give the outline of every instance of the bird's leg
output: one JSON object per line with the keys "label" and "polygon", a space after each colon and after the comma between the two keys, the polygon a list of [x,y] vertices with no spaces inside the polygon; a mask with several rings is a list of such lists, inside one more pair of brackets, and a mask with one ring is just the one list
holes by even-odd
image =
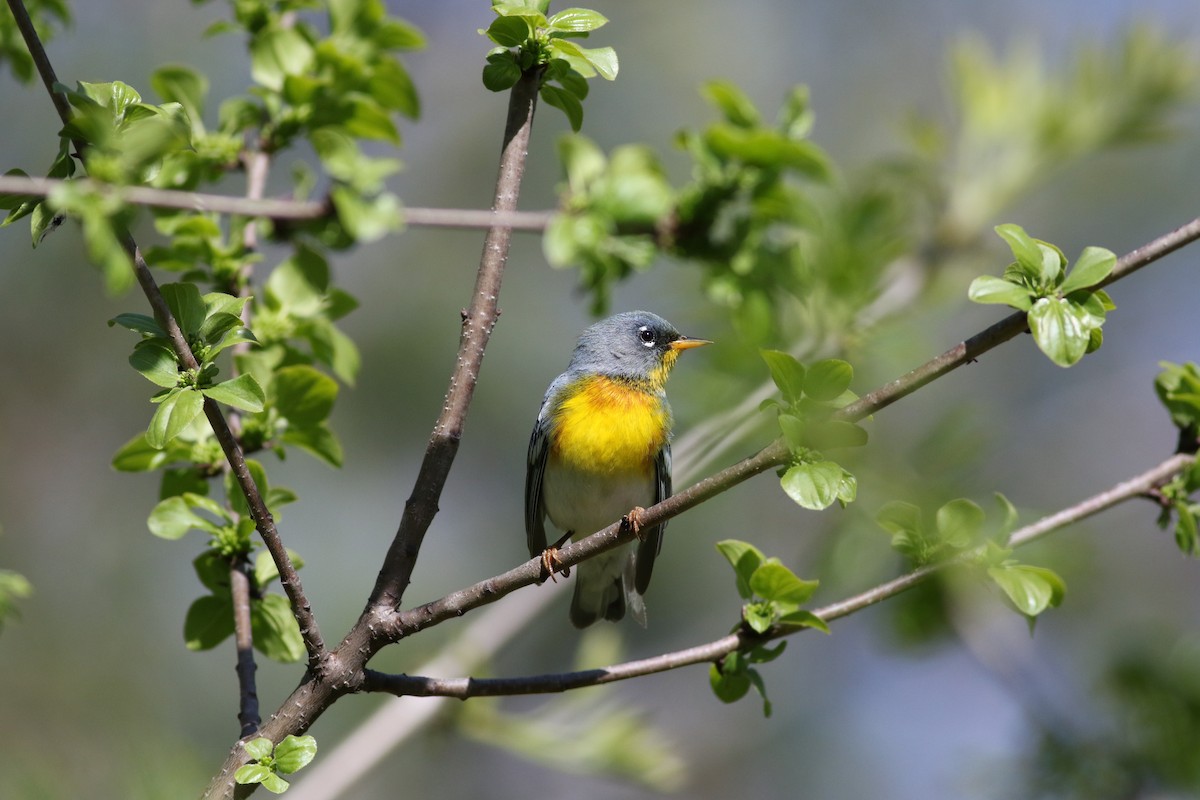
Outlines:
{"label": "bird's leg", "polygon": [[622,529],[631,530],[640,541],[645,541],[641,532],[643,527],[643,518],[645,511],[644,507],[637,506],[632,509],[625,515],[621,518],[620,523]]}
{"label": "bird's leg", "polygon": [[565,578],[570,576],[570,567],[561,567],[558,562],[557,555],[558,550],[574,535],[574,531],[568,531],[565,535],[543,551],[541,555],[541,562],[543,568],[553,582],[557,582],[555,575],[556,572],[561,572]]}

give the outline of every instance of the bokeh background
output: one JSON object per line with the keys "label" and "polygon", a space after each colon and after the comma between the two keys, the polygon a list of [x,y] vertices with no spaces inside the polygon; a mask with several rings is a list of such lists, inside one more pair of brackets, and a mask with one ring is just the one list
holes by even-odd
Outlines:
{"label": "bokeh background", "polygon": [[[993,596],[977,592],[951,616],[948,635],[911,641],[888,605],[839,622],[830,638],[805,633],[763,671],[775,711],[768,719],[754,696],[728,707],[713,698],[703,667],[624,684],[584,697],[451,706],[357,783],[347,796],[646,798],[668,789],[687,797],[1027,797],[1049,732],[1066,742],[1117,739],[1138,728],[1107,692],[1116,658],[1177,668],[1200,658],[1200,565],[1182,557],[1145,502],[1063,532],[1021,557],[1056,568],[1068,581],[1067,603],[1040,619],[1034,635]],[[237,734],[233,645],[197,655],[183,648],[183,613],[201,589],[189,565],[204,538],[162,542],[145,530],[158,478],[113,472],[110,455],[149,420],[148,385],[125,364],[132,337],[104,323],[118,312],[143,309],[139,296],[107,297],[71,223],[32,251],[24,222],[0,232],[0,566],[26,575],[36,591],[0,636],[0,798],[194,796]],[[1007,494],[1029,522],[1153,465],[1173,451],[1175,434],[1151,390],[1157,361],[1196,359],[1197,251],[1191,247],[1116,286],[1103,349],[1068,372],[1053,366],[1023,337],[875,417],[858,504],[845,511],[802,512],[764,475],[675,520],[649,598],[650,628],[622,624],[586,641],[605,657],[642,657],[720,637],[737,618],[733,578],[712,543],[730,537],[752,540],[806,577],[826,578],[815,602],[831,602],[900,570],[870,514],[897,491],[935,504],[964,494],[987,506],[993,490]],[[686,161],[670,147],[676,130],[712,119],[697,87],[717,76],[737,82],[769,115],[795,83],[811,87],[816,141],[847,171],[898,150],[911,116],[946,114],[948,47],[969,33],[1001,52],[1029,44],[1053,67],[1081,42],[1115,42],[1132,23],[1147,23],[1200,46],[1200,24],[1192,0],[1015,0],[997,5],[951,0],[594,2],[612,21],[593,40],[617,48],[622,70],[615,84],[592,83],[584,131],[604,148],[642,141],[661,151],[675,180],[686,179]],[[332,422],[346,446],[346,467],[336,472],[298,455],[270,473],[301,496],[280,518],[284,540],[308,561],[302,575],[327,639],[336,640],[357,616],[397,523],[443,394],[482,243],[481,233],[413,230],[335,257],[336,280],[363,303],[342,325],[364,351],[359,384],[341,394]],[[575,334],[592,319],[572,272],[549,269],[535,236],[516,240],[501,298],[502,315],[485,362],[465,438],[406,599],[429,600],[523,561],[522,492],[526,438],[544,387],[565,365]],[[404,127],[406,169],[390,185],[409,206],[485,207],[490,201],[506,101],[479,84],[491,11],[483,0],[388,4],[427,33],[430,46],[406,59],[423,99],[423,119]],[[1072,254],[1091,243],[1122,253],[1194,217],[1200,207],[1200,116],[1192,106],[1175,115],[1174,138],[1076,162],[993,222],[1014,221]],[[243,90],[248,64],[234,37],[200,38],[225,5],[87,0],[49,51],[63,82],[123,80],[147,92],[153,68],[178,61],[207,71],[217,98]],[[970,270],[947,269],[904,318],[890,321],[862,343],[855,389],[869,391],[998,319],[999,310],[965,303]],[[694,336],[734,336],[689,266],[667,262],[616,287],[614,309],[651,308]],[[39,172],[55,155],[57,120],[43,90],[0,78],[0,167]],[[634,712],[643,735],[630,743],[659,758],[658,787],[608,774],[579,774],[590,762],[571,749],[571,720]],[[580,643],[561,595],[502,649],[489,672],[509,676],[571,669]],[[723,375],[718,344],[683,359],[669,387],[680,437],[757,386]],[[521,208],[552,208],[560,173],[552,143],[568,126],[557,110],[539,110]],[[464,619],[382,654],[375,667],[413,671],[467,626]],[[537,761],[492,743],[500,721],[564,726]],[[383,700],[365,696],[341,701],[314,728],[324,756]],[[259,693],[268,712],[294,687],[301,668],[259,660]],[[676,465],[693,479],[766,443],[765,431],[705,465]],[[984,268],[997,273],[1008,259],[998,246]],[[287,166],[278,164],[272,190],[285,191]],[[1156,796],[1189,796],[1186,789],[1159,784]],[[1183,681],[1180,714],[1196,706]]]}

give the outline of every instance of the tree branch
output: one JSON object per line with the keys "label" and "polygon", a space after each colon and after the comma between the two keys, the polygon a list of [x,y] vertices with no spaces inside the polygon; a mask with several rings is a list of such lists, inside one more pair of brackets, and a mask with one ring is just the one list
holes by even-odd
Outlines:
{"label": "tree branch", "polygon": [[[965,364],[975,361],[977,357],[1028,329],[1025,312],[1017,311],[901,377],[866,395],[842,409],[835,415],[839,418],[856,421],[876,412],[938,378]],[[1126,254],[1119,258],[1113,272],[1095,288],[1104,288],[1184,246],[1200,238],[1200,218],[1196,218],[1174,230]]]}
{"label": "tree branch", "polygon": [[[420,696],[442,696],[464,699],[471,697],[555,693],[669,671],[695,664],[712,662],[732,652],[797,633],[807,628],[775,628],[762,635],[741,631],[701,645],[648,658],[607,667],[563,673],[507,678],[467,678],[449,679],[365,671],[360,691]],[[1143,473],[1072,506],[1013,532],[1008,539],[1008,547],[1017,548],[1144,493],[1170,479],[1192,464],[1195,456],[1180,453]],[[816,609],[812,612],[827,622],[845,617],[897,595],[949,568],[975,562],[985,553],[981,546],[939,563],[925,566],[844,600]]]}
{"label": "tree branch", "polygon": [[[309,657],[310,667],[316,664],[326,651],[316,622],[294,566],[283,545],[273,521],[249,472],[240,447],[215,401],[205,397],[204,411],[228,461],[239,486],[245,495],[258,531],[279,568],[281,582],[291,602]],[[166,332],[178,359],[185,369],[198,369],[199,365],[134,240],[127,230],[118,230],[117,235],[131,260],[136,279],[152,308],[155,316]],[[66,124],[72,119],[68,102],[53,88],[58,81],[38,35],[30,21],[22,0],[8,0],[23,37],[62,121]],[[75,149],[81,153],[86,149],[86,142],[74,141]]]}
{"label": "tree branch", "polygon": [[237,557],[230,563],[230,578],[237,659],[236,669],[239,685],[239,709],[240,737],[246,737],[256,732],[261,723],[261,719],[256,688],[256,664],[254,655],[251,619],[251,585],[247,560],[243,557]]}
{"label": "tree branch", "polygon": [[[462,312],[462,325],[457,358],[443,407],[434,427],[411,495],[406,503],[397,533],[386,556],[368,604],[381,613],[397,608],[408,585],[424,535],[438,509],[438,501],[456,454],[488,341],[499,314],[497,302],[512,235],[512,227],[493,225],[487,232],[470,307]],[[524,74],[511,90],[505,131],[492,209],[497,212],[512,212],[516,207],[526,162],[541,75],[538,69]]]}
{"label": "tree branch", "polygon": [[[68,181],[60,179],[14,175],[0,175],[0,196],[46,197],[65,184],[70,183],[87,185],[105,196],[114,196],[129,204],[150,207],[261,218],[279,222],[309,222],[334,216],[334,209],[328,199],[320,201],[302,201],[252,196],[250,192],[244,197],[165,189],[143,186],[118,186],[85,178]],[[463,209],[408,207],[402,210],[404,224],[411,227],[490,229],[498,225],[525,232],[543,232],[553,215],[554,211],[536,211]]]}

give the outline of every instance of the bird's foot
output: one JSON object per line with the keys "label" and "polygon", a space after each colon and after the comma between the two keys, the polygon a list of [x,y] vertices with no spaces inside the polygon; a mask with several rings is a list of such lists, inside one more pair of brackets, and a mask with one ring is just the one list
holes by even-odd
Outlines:
{"label": "bird's foot", "polygon": [[570,568],[560,564],[558,560],[558,551],[572,536],[574,532],[567,532],[562,538],[544,550],[541,555],[541,562],[545,577],[540,578],[543,583],[547,576],[553,582],[557,582],[556,573],[561,573],[565,579],[570,576]]}
{"label": "bird's foot", "polygon": [[639,506],[632,509],[620,519],[621,529],[631,530],[639,540],[645,541],[641,532],[643,527],[643,518],[645,513],[645,509]]}

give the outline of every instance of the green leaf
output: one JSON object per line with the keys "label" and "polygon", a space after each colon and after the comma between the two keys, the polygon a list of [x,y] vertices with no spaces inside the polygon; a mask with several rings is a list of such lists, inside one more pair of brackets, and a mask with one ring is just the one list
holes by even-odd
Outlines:
{"label": "green leaf", "polygon": [[179,381],[178,361],[174,352],[162,339],[149,339],[140,341],[136,344],[128,360],[131,366],[154,384],[166,388],[175,388]]}
{"label": "green leaf", "polygon": [[275,409],[295,427],[309,428],[325,420],[331,413],[338,391],[337,382],[307,365],[294,365],[281,368],[277,371],[271,389]]}
{"label": "green leaf", "polygon": [[810,627],[821,631],[827,634],[831,633],[829,626],[824,620],[815,614],[809,611],[801,609],[781,616],[778,622],[780,625],[800,627]]}
{"label": "green leaf", "polygon": [[272,773],[264,777],[261,782],[262,787],[275,794],[281,794],[289,788],[289,782],[280,777],[278,774]]}
{"label": "green leaf", "polygon": [[730,81],[718,80],[705,83],[702,88],[702,95],[719,110],[726,120],[736,126],[744,128],[755,128],[761,124],[761,117],[758,111],[748,97],[740,88]]}
{"label": "green leaf", "polygon": [[1022,271],[1031,276],[1039,275],[1042,267],[1043,257],[1041,249],[1033,238],[1029,236],[1021,226],[1009,223],[996,226],[994,230],[1009,246],[1018,264],[1022,267]]}
{"label": "green leaf", "polygon": [[239,767],[234,776],[237,783],[243,785],[261,783],[268,778],[274,776],[269,767],[256,763],[250,763]]}
{"label": "green leaf", "polygon": [[146,440],[153,447],[162,448],[182,432],[202,413],[204,399],[200,392],[190,389],[177,389],[171,392],[160,404],[147,430]]}
{"label": "green leaf", "polygon": [[186,111],[193,125],[193,131],[203,132],[201,113],[209,87],[207,76],[182,65],[164,65],[151,74],[150,83],[155,92],[166,102],[178,102]]}
{"label": "green leaf", "polygon": [[567,117],[573,131],[577,132],[581,129],[583,116],[583,107],[578,97],[574,94],[558,87],[548,84],[543,84],[539,91],[541,97],[548,105],[560,109]]}
{"label": "green leaf", "polygon": [[1068,300],[1057,298],[1040,298],[1027,313],[1031,331],[1038,346],[1053,363],[1063,367],[1068,367],[1078,362],[1086,352],[1089,342],[1089,330],[1084,323],[1085,313]]}
{"label": "green leaf", "polygon": [[1004,304],[1020,310],[1026,311],[1032,306],[1034,294],[1029,289],[998,277],[985,275],[975,278],[969,287],[968,296],[971,301],[983,304]]}
{"label": "green leaf", "polygon": [[310,735],[298,737],[294,735],[287,735],[275,748],[275,764],[279,772],[285,774],[291,774],[308,765],[316,755],[317,747],[315,739]]}
{"label": "green leaf", "polygon": [[284,80],[288,75],[302,75],[309,71],[314,53],[312,46],[296,27],[282,27],[272,30],[266,30],[251,38],[250,48],[252,77],[257,83],[276,92],[283,88]]}
{"label": "green leaf", "polygon": [[229,596],[205,595],[194,601],[186,613],[184,625],[184,638],[187,649],[195,651],[209,650],[215,647],[234,633],[234,626],[232,602]]}
{"label": "green leaf", "polygon": [[[231,471],[225,471],[225,489],[229,504],[237,514],[247,518],[251,516],[244,493],[235,479]],[[246,459],[247,469],[261,497],[265,497],[270,491],[269,484],[266,473],[261,463],[254,459]]]}
{"label": "green leaf", "polygon": [[987,573],[1002,590],[1020,612],[1031,617],[1037,616],[1049,607],[1057,607],[1061,602],[1065,594],[1065,584],[1059,576],[1051,570],[1045,568],[1018,564],[1003,564],[988,568]]}
{"label": "green leaf", "polygon": [[744,605],[742,616],[748,626],[757,633],[762,634],[769,630],[777,617],[777,610],[773,602],[767,601],[756,603]]}
{"label": "green leaf", "polygon": [[750,599],[753,595],[750,585],[750,578],[765,560],[763,553],[753,545],[743,541],[730,539],[721,541],[715,545],[718,550],[734,568],[737,579],[737,587],[739,595],[744,599]]}
{"label": "green leaf", "polygon": [[482,80],[485,87],[490,91],[495,92],[506,91],[516,84],[520,78],[522,73],[513,54],[507,51],[492,54],[487,57],[488,62],[484,67],[482,73]]}
{"label": "green leaf", "polygon": [[1116,255],[1105,248],[1087,247],[1082,252],[1060,288],[1061,293],[1065,295],[1077,290],[1091,287],[1108,277],[1116,266]]}
{"label": "green leaf", "polygon": [[186,337],[190,337],[198,333],[205,320],[207,313],[206,305],[197,286],[192,283],[169,283],[162,286],[161,291],[178,325]]}
{"label": "green leaf", "polygon": [[780,413],[777,419],[780,429],[790,450],[795,453],[803,451],[808,445],[809,438],[807,426],[801,418],[791,414]]}
{"label": "green leaf", "polygon": [[548,19],[548,26],[555,30],[577,32],[588,32],[598,29],[607,23],[608,19],[598,12],[589,9],[577,8],[568,8],[555,14]]}
{"label": "green leaf", "polygon": [[731,674],[724,674],[716,664],[711,664],[709,674],[711,687],[716,697],[724,703],[733,703],[745,696],[751,687],[750,679],[744,671]]}
{"label": "green leaf", "polygon": [[785,492],[798,504],[805,508],[816,510],[822,510],[837,500],[842,489],[844,470],[836,463],[829,461],[801,464],[790,467],[784,474],[781,480],[781,485]]}
{"label": "green leaf", "polygon": [[785,566],[777,563],[764,563],[752,575],[749,582],[750,587],[755,594],[768,601],[801,605],[807,601],[819,585],[819,581],[810,581],[801,579]]}
{"label": "green leaf", "polygon": [[271,757],[274,747],[273,741],[265,737],[258,737],[248,742],[244,742],[242,746],[250,757],[258,761]]}
{"label": "green leaf", "polygon": [[876,513],[875,520],[884,530],[894,535],[904,533],[919,534],[922,526],[922,516],[920,508],[914,504],[902,501],[889,501]]}
{"label": "green leaf", "polygon": [[125,472],[143,472],[155,470],[167,463],[169,459],[168,453],[160,448],[154,448],[147,442],[145,433],[141,433],[122,446],[114,455],[111,463],[114,469]]}
{"label": "green leaf", "polygon": [[232,379],[201,390],[204,395],[216,401],[250,413],[256,413],[263,410],[265,399],[265,393],[251,374],[243,374]]}
{"label": "green leaf", "polygon": [[204,520],[193,513],[183,498],[178,496],[172,496],[158,503],[152,511],[148,519],[148,526],[151,533],[158,537],[170,540],[176,540],[183,537],[189,530],[199,527],[204,524]]}
{"label": "green leaf", "polygon": [[166,333],[154,318],[145,314],[129,313],[122,313],[108,321],[109,326],[119,325],[133,331],[156,336],[165,337]]}
{"label": "green leaf", "polygon": [[967,499],[959,498],[946,503],[938,509],[936,516],[936,524],[941,540],[950,546],[960,549],[967,546],[979,536],[985,517],[983,510],[975,503]]}
{"label": "green leaf", "polygon": [[772,379],[783,394],[785,400],[790,404],[798,402],[802,396],[805,384],[806,371],[804,365],[788,353],[774,350],[760,350],[760,354],[768,366]]}
{"label": "green leaf", "polygon": [[[279,577],[278,568],[269,551],[264,550],[259,552],[255,559],[254,574],[255,585],[261,590],[265,589],[268,584]],[[295,569],[301,569],[304,565],[304,560],[296,553],[290,549],[286,550]]]}
{"label": "green leaf", "polygon": [[219,596],[229,596],[231,591],[230,584],[230,563],[215,550],[210,549],[203,552],[193,560],[193,568],[201,584],[213,594]]}
{"label": "green leaf", "polygon": [[744,129],[725,123],[718,123],[709,127],[704,133],[704,141],[715,155],[728,159],[735,159],[748,165],[768,169],[789,169],[816,180],[827,180],[831,171],[827,158],[819,148],[810,142],[789,139],[776,131],[765,129]]}
{"label": "green leaf", "polygon": [[491,24],[484,33],[489,38],[497,44],[503,47],[520,47],[532,36],[533,32],[527,19],[521,16],[498,16]]}
{"label": "green leaf", "polygon": [[289,603],[286,597],[274,594],[266,594],[261,600],[251,601],[251,624],[255,648],[271,659],[285,663],[292,663],[302,660],[305,655],[304,643]]}
{"label": "green leaf", "polygon": [[822,401],[831,401],[836,399],[847,390],[853,377],[853,369],[850,364],[844,361],[835,359],[827,359],[815,363],[809,366],[804,386],[805,394],[815,400]]}
{"label": "green leaf", "polygon": [[325,422],[307,427],[299,428],[288,428],[284,433],[283,438],[284,442],[298,446],[329,465],[338,469],[344,464],[344,456],[342,446],[339,440]]}

